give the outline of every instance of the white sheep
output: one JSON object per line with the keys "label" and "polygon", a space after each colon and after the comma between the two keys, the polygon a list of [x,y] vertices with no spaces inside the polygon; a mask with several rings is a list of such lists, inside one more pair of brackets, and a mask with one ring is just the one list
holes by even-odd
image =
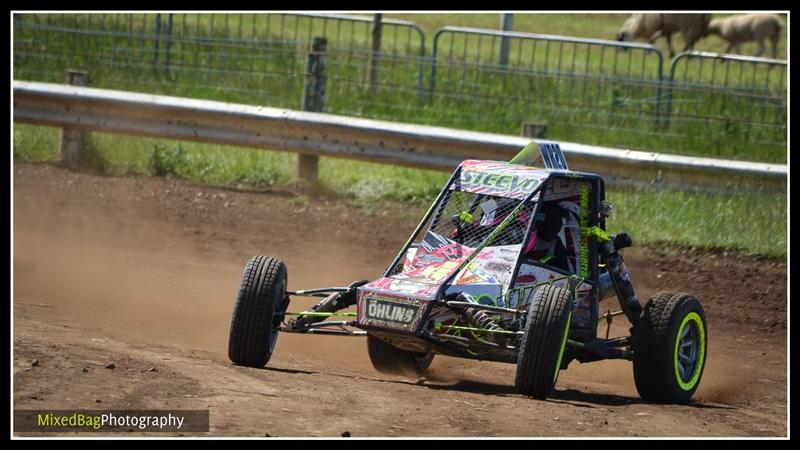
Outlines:
{"label": "white sheep", "polygon": [[772,44],[772,57],[777,59],[777,47],[780,34],[785,25],[781,17],[775,14],[767,14],[759,13],[738,15],[727,18],[712,20],[708,28],[708,33],[717,35],[726,40],[729,44],[725,51],[726,54],[735,48],[736,53],[741,53],[739,45],[746,42],[758,41],[759,49],[755,56],[759,56],[765,51],[764,39],[769,38]]}
{"label": "white sheep", "polygon": [[695,42],[700,38],[707,35],[707,29],[711,19],[711,14],[669,14],[653,13],[632,15],[624,24],[617,36],[617,41],[647,40],[652,45],[657,38],[662,36],[666,37],[671,57],[675,55],[671,41],[671,34],[680,31],[686,43],[684,51],[691,49]]}

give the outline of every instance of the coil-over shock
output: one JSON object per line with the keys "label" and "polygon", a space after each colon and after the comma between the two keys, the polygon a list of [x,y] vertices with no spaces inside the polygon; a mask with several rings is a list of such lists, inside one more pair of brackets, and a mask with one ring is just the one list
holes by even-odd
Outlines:
{"label": "coil-over shock", "polygon": [[464,310],[464,314],[471,325],[477,327],[492,331],[500,331],[504,329],[495,323],[491,316],[484,311],[474,308],[468,308]]}
{"label": "coil-over shock", "polygon": [[[503,331],[504,329],[495,322],[491,315],[482,309],[466,307],[462,313],[463,317],[470,326],[489,331]],[[458,293],[454,299],[460,302],[477,303],[471,295],[467,293]],[[489,333],[488,336],[490,341],[495,341],[503,335],[499,333]]]}

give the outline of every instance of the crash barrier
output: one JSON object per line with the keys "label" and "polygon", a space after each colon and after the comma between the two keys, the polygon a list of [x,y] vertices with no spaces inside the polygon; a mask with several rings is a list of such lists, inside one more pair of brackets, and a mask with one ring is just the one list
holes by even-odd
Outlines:
{"label": "crash barrier", "polygon": [[[373,162],[451,171],[463,160],[470,158],[508,161],[531,140],[521,137],[291,110],[46,83],[13,81],[14,122],[60,127],[76,131],[96,131],[296,152],[301,154],[357,159]],[[571,169],[602,174],[610,184],[644,184],[731,190],[754,187],[786,191],[787,166],[783,165],[689,157],[601,147],[565,142],[538,140],[543,143],[559,143]]]}
{"label": "crash barrier", "polygon": [[[67,68],[91,72],[94,86],[241,103],[252,103],[290,109],[301,108],[309,47],[316,36],[327,39],[327,77],[325,112],[508,134],[517,132],[524,123],[547,132],[537,134],[620,147],[674,149],[692,153],[740,157],[742,145],[763,160],[785,162],[787,144],[786,61],[692,52],[679,55],[667,66],[659,49],[648,45],[601,40],[456,27],[442,27],[430,42],[416,23],[375,17],[317,14],[14,14],[14,78],[59,83]],[[426,44],[432,45],[433,53],[426,55]]]}

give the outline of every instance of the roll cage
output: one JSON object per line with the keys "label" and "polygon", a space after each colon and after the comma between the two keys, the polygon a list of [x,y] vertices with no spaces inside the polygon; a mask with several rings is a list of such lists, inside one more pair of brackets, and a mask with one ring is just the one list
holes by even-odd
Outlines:
{"label": "roll cage", "polygon": [[[543,176],[537,186],[521,200],[480,244],[474,248],[473,252],[456,267],[442,283],[436,297],[441,297],[443,292],[453,281],[457,274],[469,264],[481,251],[492,243],[519,215],[526,208],[532,207],[526,226],[520,251],[515,260],[515,266],[511,277],[512,283],[508,290],[513,289],[526,248],[532,236],[532,230],[535,223],[534,219],[540,212],[544,197],[547,202],[547,190],[555,183],[565,180],[571,182],[583,182],[588,186],[585,223],[580,225],[584,229],[596,226],[605,230],[605,216],[599,214],[599,208],[604,200],[605,185],[603,179],[594,174],[561,170],[542,171]],[[452,175],[400,251],[383,273],[384,278],[393,274],[402,267],[403,260],[409,249],[422,234],[433,229],[440,220],[449,196],[458,191],[456,182],[460,179],[463,163]],[[586,260],[583,273],[570,273],[548,265],[547,268],[567,275],[577,275],[596,286],[599,282],[599,275],[597,241],[587,238],[583,256]],[[597,310],[593,308],[593,320],[597,320]]]}

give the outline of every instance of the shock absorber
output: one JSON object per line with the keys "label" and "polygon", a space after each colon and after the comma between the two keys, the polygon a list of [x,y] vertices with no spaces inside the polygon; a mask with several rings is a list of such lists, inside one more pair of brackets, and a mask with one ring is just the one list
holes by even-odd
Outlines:
{"label": "shock absorber", "polygon": [[[505,329],[496,324],[490,315],[483,310],[476,308],[468,307],[463,310],[463,316],[470,325],[479,328],[489,331],[502,331]],[[463,292],[456,294],[450,294],[452,299],[454,297],[457,301],[478,304],[470,294]],[[490,340],[497,341],[501,334],[499,333],[490,333]]]}
{"label": "shock absorber", "polygon": [[622,309],[632,325],[635,327],[642,313],[642,309],[639,300],[634,291],[631,279],[631,275],[619,250],[632,246],[632,241],[628,235],[624,233],[620,233],[600,245],[600,251],[605,257],[606,265],[610,280],[618,297]]}
{"label": "shock absorber", "polygon": [[485,312],[481,310],[474,308],[468,308],[463,312],[467,318],[472,325],[481,328],[493,331],[500,331],[504,329],[497,325],[489,315]]}

